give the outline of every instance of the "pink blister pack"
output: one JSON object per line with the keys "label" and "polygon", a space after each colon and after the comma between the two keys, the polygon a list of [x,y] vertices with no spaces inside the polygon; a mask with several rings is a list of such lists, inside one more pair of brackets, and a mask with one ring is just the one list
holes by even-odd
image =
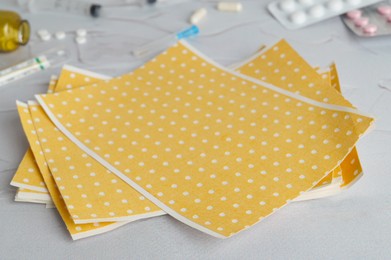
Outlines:
{"label": "pink blister pack", "polygon": [[343,14],[342,19],[348,28],[349,28],[357,35],[363,37],[371,37],[385,35],[391,35],[391,2],[381,2],[376,4],[359,9],[349,11],[344,16]]}

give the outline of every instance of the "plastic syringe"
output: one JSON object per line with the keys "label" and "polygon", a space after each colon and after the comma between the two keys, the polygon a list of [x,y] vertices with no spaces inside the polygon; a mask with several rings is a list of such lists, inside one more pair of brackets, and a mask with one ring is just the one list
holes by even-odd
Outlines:
{"label": "plastic syringe", "polygon": [[86,15],[93,17],[100,17],[103,9],[119,6],[132,6],[136,5],[140,6],[147,5],[153,5],[159,2],[163,2],[166,0],[131,0],[115,1],[108,4],[104,5],[94,2],[89,1],[73,0],[18,0],[18,5],[31,12],[48,11],[61,12],[69,14]]}
{"label": "plastic syringe", "polygon": [[23,62],[0,71],[0,88],[5,86],[5,85],[14,81],[25,77],[40,71],[45,70],[50,67],[64,63],[69,57],[68,51],[61,49],[54,49],[43,53],[36,57]]}
{"label": "plastic syringe", "polygon": [[149,54],[154,51],[161,49],[163,49],[173,43],[177,41],[182,39],[186,39],[197,35],[199,34],[199,28],[195,25],[192,26],[178,33],[171,34],[167,36],[157,40],[151,42],[143,46],[132,51],[133,54],[138,57],[144,56]]}
{"label": "plastic syringe", "polygon": [[18,4],[22,7],[31,12],[48,11],[61,12],[73,14],[85,15],[89,15],[93,17],[99,17],[102,6],[99,4],[77,0],[18,0]]}

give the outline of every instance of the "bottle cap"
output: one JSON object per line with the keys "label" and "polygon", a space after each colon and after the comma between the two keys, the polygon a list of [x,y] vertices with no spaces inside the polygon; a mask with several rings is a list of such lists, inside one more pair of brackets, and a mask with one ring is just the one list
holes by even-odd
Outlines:
{"label": "bottle cap", "polygon": [[92,4],[90,7],[90,14],[91,16],[97,18],[95,17],[99,17],[101,13],[100,14],[102,6],[98,4]]}
{"label": "bottle cap", "polygon": [[189,37],[197,35],[199,32],[199,28],[195,25],[194,25],[189,28],[183,31],[179,32],[176,36],[178,40],[183,39],[189,38]]}
{"label": "bottle cap", "polygon": [[28,21],[26,20],[22,20],[19,26],[18,39],[19,44],[22,45],[26,45],[28,42],[30,38],[30,25]]}

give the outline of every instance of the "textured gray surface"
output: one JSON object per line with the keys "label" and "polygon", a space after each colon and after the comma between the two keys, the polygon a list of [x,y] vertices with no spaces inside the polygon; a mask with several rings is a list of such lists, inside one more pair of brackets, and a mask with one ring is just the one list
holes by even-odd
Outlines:
{"label": "textured gray surface", "polygon": [[[376,128],[359,142],[358,148],[365,173],[364,177],[354,186],[340,195],[319,200],[291,204],[248,230],[226,240],[216,239],[191,228],[167,216],[158,217],[129,224],[106,234],[73,242],[55,210],[36,205],[13,202],[15,189],[8,185],[27,146],[15,108],[15,100],[29,100],[34,94],[45,92],[50,74],[57,73],[60,68],[54,68],[15,83],[0,91],[0,259],[50,258],[55,259],[117,258],[138,259],[191,259],[195,258],[254,259],[391,259],[391,120],[391,91],[377,86],[381,79],[391,79],[391,37],[359,39],[346,29],[338,17],[307,28],[295,31],[286,31],[265,11],[266,1],[243,1],[244,11],[239,14],[227,14],[216,12],[213,2],[194,1],[156,10],[139,11],[127,9],[109,10],[110,19],[91,19],[83,17],[46,13],[22,15],[31,22],[34,33],[37,29],[45,28],[53,32],[61,30],[70,31],[83,27],[91,32],[88,43],[78,48],[72,36],[61,42],[71,48],[73,56],[69,64],[111,75],[117,75],[135,68],[147,59],[136,59],[130,55],[130,50],[153,39],[158,38],[187,26],[188,17],[195,8],[203,6],[209,8],[209,14],[201,26],[201,35],[190,42],[219,63],[226,65],[242,60],[255,51],[261,43],[271,44],[284,37],[314,65],[324,66],[335,60],[338,66],[344,95],[363,111],[370,113],[377,118]],[[29,47],[10,54],[0,56],[0,67],[27,57],[30,51],[34,52],[60,44],[57,40],[45,43],[33,39]],[[10,0],[1,0],[0,9],[11,9],[16,5]]]}

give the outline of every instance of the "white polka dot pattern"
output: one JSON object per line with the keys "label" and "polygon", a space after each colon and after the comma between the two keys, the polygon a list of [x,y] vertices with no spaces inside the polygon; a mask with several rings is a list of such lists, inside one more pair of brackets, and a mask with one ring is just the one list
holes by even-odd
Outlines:
{"label": "white polka dot pattern", "polygon": [[109,231],[122,225],[128,222],[109,222],[97,224],[82,224],[78,225],[73,222],[62,199],[60,194],[47,166],[46,167],[46,162],[42,152],[39,140],[37,138],[36,131],[33,125],[28,123],[32,119],[28,109],[27,105],[19,102],[17,106],[19,115],[25,132],[31,147],[32,152],[34,153],[37,164],[44,180],[47,188],[54,203],[73,239],[77,239],[86,237]]}
{"label": "white polka dot pattern", "polygon": [[[244,74],[279,86],[289,91],[323,102],[352,107],[354,106],[340,95],[335,95],[336,92],[340,93],[340,85],[337,70],[335,64],[332,64],[328,72],[318,75],[315,69],[313,69],[284,39],[270,48],[264,50],[236,70]],[[342,186],[344,187],[351,183],[361,175],[353,173],[362,172],[358,157],[355,147],[341,164],[345,167],[333,170],[330,176],[325,176],[314,188],[330,184],[333,178],[338,179],[342,174],[343,182]],[[349,166],[348,168],[349,163],[345,163],[345,161],[351,161],[351,157],[356,159],[357,163],[355,167]],[[280,75],[282,71],[285,75]]]}
{"label": "white polka dot pattern", "polygon": [[238,69],[240,73],[250,76],[275,85],[297,94],[322,102],[350,107],[354,106],[342,96],[335,88],[335,82],[332,82],[331,88],[326,74],[320,75],[284,40],[281,41],[269,48],[263,51],[250,61]]}
{"label": "white polka dot pattern", "polygon": [[[38,166],[35,161],[34,156],[30,148],[29,148],[23,158],[11,182],[11,185],[21,188],[27,188],[34,191],[43,192],[47,192],[47,189],[41,174],[40,174]],[[53,93],[57,82],[57,77],[52,76],[48,89],[48,93]],[[27,123],[29,124],[33,124],[32,120],[28,120]]]}
{"label": "white polka dot pattern", "polygon": [[[372,120],[362,115],[339,111],[307,103],[293,96],[284,94],[215,66],[182,44],[178,44],[133,73],[99,84],[51,95],[40,95],[39,100],[59,128],[74,140],[87,152],[109,166],[122,178],[175,217],[210,234],[227,237],[257,222],[310,188],[338,164],[343,157],[350,151],[361,134],[365,132]],[[89,111],[82,108],[86,106],[93,109]],[[151,77],[151,72],[157,76]]]}
{"label": "white polka dot pattern", "polygon": [[29,106],[34,123],[47,162],[59,190],[75,223],[83,223],[116,221],[133,220],[165,214],[156,206],[151,201],[145,200],[143,196],[128,185],[123,181],[81,150],[57,129],[46,115],[39,105],[31,105]]}

